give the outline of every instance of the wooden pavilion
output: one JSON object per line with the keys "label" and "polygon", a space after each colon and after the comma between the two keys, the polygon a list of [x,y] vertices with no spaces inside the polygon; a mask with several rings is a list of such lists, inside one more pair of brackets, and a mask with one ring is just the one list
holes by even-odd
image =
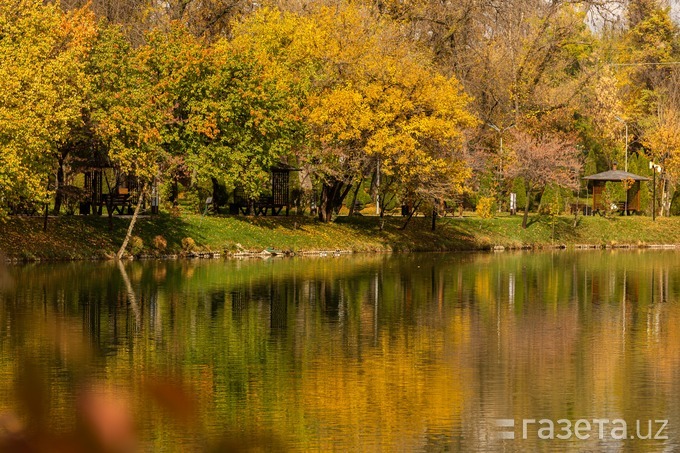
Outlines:
{"label": "wooden pavilion", "polygon": [[623,212],[630,213],[637,213],[640,209],[640,181],[650,181],[650,178],[619,170],[617,170],[615,163],[613,169],[608,171],[603,172],[584,177],[583,179],[587,181],[589,189],[592,188],[592,206],[593,212],[605,210],[604,200],[602,198],[602,194],[605,188],[607,182],[612,182],[627,183],[626,200],[622,202],[617,202],[617,208]]}
{"label": "wooden pavilion", "polygon": [[84,178],[83,183],[84,199],[80,204],[80,214],[85,215],[89,214],[102,215],[104,207],[109,213],[120,214],[131,214],[139,196],[139,182],[135,176],[124,174],[110,165],[101,165],[85,167],[81,170]]}
{"label": "wooden pavilion", "polygon": [[237,187],[234,191],[234,202],[230,204],[230,214],[237,214],[241,213],[245,215],[255,214],[256,215],[267,215],[268,209],[272,215],[279,215],[284,208],[287,216],[289,213],[292,202],[290,195],[290,173],[300,171],[299,169],[284,163],[280,163],[270,168],[270,186],[266,194],[256,199],[247,198],[241,187]]}

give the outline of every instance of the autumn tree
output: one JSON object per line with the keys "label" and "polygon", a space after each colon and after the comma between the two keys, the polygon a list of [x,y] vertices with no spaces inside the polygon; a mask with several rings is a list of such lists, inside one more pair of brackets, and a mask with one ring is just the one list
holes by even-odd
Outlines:
{"label": "autumn tree", "polygon": [[84,62],[89,50],[89,41],[94,31],[93,17],[87,11],[79,10],[64,15],[56,6],[37,1],[3,1],[0,6],[0,77],[3,81],[3,88],[0,92],[0,190],[1,210],[12,204],[40,202],[45,203],[55,188],[47,184],[58,165],[60,144],[66,141],[72,128],[77,127],[82,121],[81,113],[88,88],[88,81],[84,69]]}
{"label": "autumn tree", "polygon": [[662,215],[670,216],[671,202],[680,179],[680,112],[673,109],[660,111],[656,119],[648,129],[643,137],[642,142],[646,149],[651,160],[656,164],[660,165],[662,170],[660,175],[661,201],[659,208]]}
{"label": "autumn tree", "polygon": [[522,227],[527,228],[528,214],[531,200],[533,196],[540,192],[549,184],[572,189],[578,188],[581,165],[580,152],[573,142],[567,139],[554,135],[533,136],[523,131],[513,131],[513,142],[511,146],[510,164],[506,169],[506,175],[511,178],[523,178],[525,183],[526,199]]}
{"label": "autumn tree", "polygon": [[632,147],[635,152],[646,155],[664,168],[660,181],[662,201],[660,207],[662,213],[668,215],[670,211],[670,203],[678,180],[675,165],[678,141],[674,131],[678,126],[677,112],[680,111],[680,92],[677,87],[677,83],[680,78],[680,72],[673,63],[680,57],[680,48],[677,41],[679,28],[672,21],[669,7],[656,0],[637,0],[629,2],[626,13],[627,27],[615,41],[617,62],[622,64],[615,73],[618,80],[618,102],[629,125]]}
{"label": "autumn tree", "polygon": [[156,177],[167,154],[163,146],[163,127],[172,121],[172,99],[167,95],[166,82],[153,65],[155,55],[152,47],[148,45],[134,50],[118,26],[106,26],[101,29],[95,44],[89,68],[92,74],[93,93],[89,103],[89,115],[96,138],[106,152],[109,161],[120,173],[136,176],[141,184],[136,207],[125,240],[117,256],[121,257],[134,227],[142,203],[150,183]]}
{"label": "autumn tree", "polygon": [[[455,79],[445,77],[432,70],[428,55],[416,47],[403,45],[403,36],[392,23],[382,20],[372,24],[363,11],[348,8],[332,36],[338,36],[340,53],[329,56],[334,83],[323,89],[309,111],[309,122],[320,139],[321,147],[340,148],[346,157],[345,162],[364,164],[362,158],[380,159],[382,173],[396,178],[400,186],[412,188],[412,196],[423,195],[434,185],[427,183],[445,172],[450,183],[449,197],[456,191],[457,187],[468,175],[462,156],[462,130],[476,123],[467,110],[469,100]],[[332,185],[337,185],[341,178],[335,178]],[[330,197],[326,203],[334,203]]]}
{"label": "autumn tree", "polygon": [[463,128],[474,124],[474,119],[467,111],[468,100],[456,80],[439,75],[432,69],[430,55],[405,41],[397,26],[387,19],[375,19],[368,10],[349,4],[331,8],[315,8],[307,14],[293,14],[267,10],[257,14],[239,29],[237,40],[248,38],[257,48],[266,49],[273,66],[280,67],[283,74],[292,74],[298,69],[300,84],[292,87],[292,94],[298,96],[301,115],[308,129],[307,144],[299,155],[302,164],[310,166],[321,187],[319,217],[327,222],[339,208],[352,187],[381,162],[381,171],[402,179],[404,185],[426,180],[445,167],[460,170],[450,175],[455,185],[467,176],[460,154]]}
{"label": "autumn tree", "polygon": [[639,123],[644,123],[645,117],[654,116],[662,96],[668,85],[669,77],[675,70],[673,66],[666,64],[675,60],[679,53],[677,42],[678,28],[671,20],[669,8],[664,8],[655,0],[637,0],[630,3],[628,12],[629,26],[620,42],[619,63],[624,63],[619,75],[621,79],[621,90],[620,95],[628,117]]}
{"label": "autumn tree", "polygon": [[[211,59],[211,50],[204,40],[195,38],[181,22],[171,22],[166,27],[155,29],[146,35],[147,69],[150,76],[156,81],[159,99],[157,103],[167,106],[166,119],[159,127],[160,144],[165,154],[156,179],[157,185],[167,181],[173,181],[173,192],[181,177],[193,170],[189,164],[192,156],[196,154],[204,142],[203,129],[197,131],[192,120],[194,104],[207,96],[205,81],[213,70],[213,63]],[[172,202],[176,203],[178,194],[174,193]]]}
{"label": "autumn tree", "polygon": [[200,179],[211,181],[215,192],[218,182],[230,188],[239,187],[249,199],[256,199],[266,187],[271,167],[283,160],[287,160],[295,143],[299,119],[290,105],[287,91],[279,89],[276,79],[270,77],[256,56],[237,52],[229,42],[223,39],[210,46],[210,69],[205,78],[197,85],[200,96],[194,97],[189,104],[188,132],[192,134],[196,143],[188,157],[188,162]]}

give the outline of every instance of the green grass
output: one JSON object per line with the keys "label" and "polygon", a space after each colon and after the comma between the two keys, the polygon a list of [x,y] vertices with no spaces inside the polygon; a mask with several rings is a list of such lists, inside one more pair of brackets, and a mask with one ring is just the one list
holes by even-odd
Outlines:
{"label": "green grass", "polygon": [[526,247],[544,247],[562,245],[570,246],[585,244],[602,246],[627,244],[639,246],[657,244],[680,244],[680,218],[658,218],[653,222],[651,218],[642,216],[604,218],[599,216],[589,217],[579,217],[574,227],[574,216],[563,216],[552,218],[531,215],[527,229],[521,229],[521,216],[503,216],[487,220],[468,218],[462,220],[452,219],[444,219],[456,233],[473,236],[475,244],[480,248],[500,245],[511,248]]}
{"label": "green grass", "polygon": [[[532,215],[528,229],[521,229],[521,216],[503,216],[487,220],[474,217],[439,219],[436,232],[430,231],[430,218],[414,218],[406,230],[400,230],[402,218],[386,218],[381,231],[379,218],[369,216],[352,218],[340,217],[334,223],[324,224],[308,217],[242,217],[185,215],[178,217],[163,214],[139,219],[134,233],[144,240],[143,254],[176,254],[182,252],[182,238],[193,238],[199,250],[224,252],[259,251],[268,248],[296,252],[320,250],[347,250],[358,252],[471,250],[488,249],[494,246],[514,248],[580,244],[609,245],[680,244],[680,218],[657,218],[656,223],[647,217],[580,217],[575,228],[573,217],[548,218]],[[0,251],[8,257],[28,260],[39,259],[83,259],[112,257],[122,242],[130,218],[114,218],[113,231],[109,231],[107,218],[63,216],[49,219],[47,232],[42,232],[42,218],[12,217],[0,224]],[[161,251],[153,249],[153,237],[161,234],[167,241],[167,250]]]}

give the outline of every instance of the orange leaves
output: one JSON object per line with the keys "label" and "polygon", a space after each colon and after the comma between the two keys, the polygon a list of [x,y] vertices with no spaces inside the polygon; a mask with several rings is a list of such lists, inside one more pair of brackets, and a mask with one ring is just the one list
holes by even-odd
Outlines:
{"label": "orange leaves", "polygon": [[203,121],[199,121],[195,126],[195,130],[197,133],[205,135],[208,139],[215,139],[220,131],[217,124],[217,120],[214,114],[204,117]]}

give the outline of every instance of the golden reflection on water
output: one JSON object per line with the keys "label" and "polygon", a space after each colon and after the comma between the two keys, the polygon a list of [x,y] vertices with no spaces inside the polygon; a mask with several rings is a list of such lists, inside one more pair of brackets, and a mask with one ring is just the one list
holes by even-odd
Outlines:
{"label": "golden reflection on water", "polygon": [[[203,261],[112,263],[78,263],[7,267],[0,271],[0,434],[6,451],[25,444],[38,451],[148,451],[222,451],[229,449],[436,451],[571,451],[594,450],[661,451],[679,448],[680,292],[680,255],[675,252],[585,252],[373,256],[257,261]],[[560,440],[521,439],[521,419],[582,419],[669,420],[666,440],[596,438]],[[514,419],[518,424],[516,440],[499,440],[496,419]]]}

